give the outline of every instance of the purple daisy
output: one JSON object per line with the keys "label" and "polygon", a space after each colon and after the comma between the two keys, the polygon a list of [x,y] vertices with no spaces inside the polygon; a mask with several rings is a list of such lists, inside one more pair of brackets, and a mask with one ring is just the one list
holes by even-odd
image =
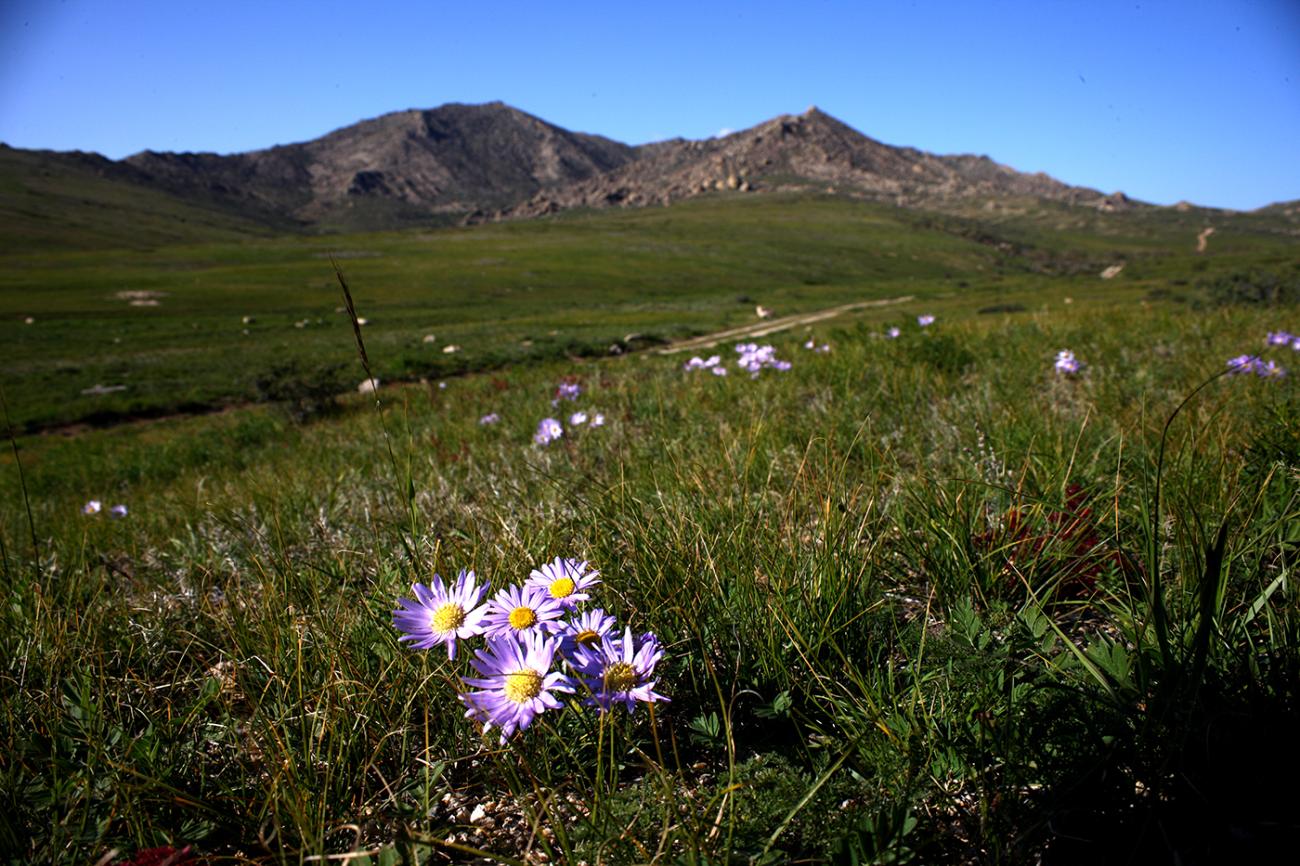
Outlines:
{"label": "purple daisy", "polygon": [[1267,333],[1267,343],[1270,345],[1288,345],[1297,337],[1285,331],[1278,331]]}
{"label": "purple daisy", "polygon": [[110,517],[117,519],[123,518],[128,515],[128,507],[124,504],[116,504],[110,510]]}
{"label": "purple daisy", "polygon": [[1071,350],[1063,349],[1058,352],[1054,364],[1054,368],[1058,374],[1072,375],[1078,372],[1081,366]]}
{"label": "purple daisy", "polygon": [[501,730],[501,744],[505,743],[515,731],[527,728],[536,716],[548,709],[559,709],[563,703],[552,692],[573,693],[575,684],[571,678],[551,668],[559,643],[557,639],[538,634],[515,637],[489,638],[486,649],[477,650],[470,664],[482,677],[466,677],[463,683],[482,690],[462,693],[458,696],[467,708],[466,717],[482,722],[487,730],[495,726]]}
{"label": "purple daisy", "polygon": [[1226,363],[1233,375],[1246,374],[1254,372],[1261,361],[1258,357],[1253,355],[1244,354],[1233,358]]}
{"label": "purple daisy", "polygon": [[927,327],[935,322],[935,315],[924,314],[917,317],[917,322],[920,327]]}
{"label": "purple daisy", "polygon": [[887,332],[887,337],[891,339],[897,339],[901,334],[901,329],[897,327],[890,327]]}
{"label": "purple daisy", "polygon": [[612,632],[616,625],[615,618],[606,614],[602,609],[596,608],[576,615],[562,624],[562,629],[557,633],[561,643],[561,651],[569,658],[581,647],[593,651],[599,649],[603,639]]}
{"label": "purple daisy", "polygon": [[536,432],[533,437],[533,441],[539,445],[546,445],[563,436],[563,428],[557,419],[547,417],[543,419],[539,424]]}
{"label": "purple daisy", "polygon": [[554,631],[560,625],[556,622],[565,614],[565,608],[558,600],[551,598],[545,590],[534,586],[504,588],[487,603],[487,611],[483,621],[484,633],[490,637],[509,636],[520,636],[529,632]]}
{"label": "purple daisy", "polygon": [[598,651],[581,646],[575,651],[572,663],[590,691],[589,703],[607,712],[615,703],[622,703],[630,714],[638,701],[649,703],[670,699],[653,691],[656,682],[652,677],[655,664],[661,659],[663,652],[655,636],[649,633],[641,635],[639,649],[630,629],[626,627],[623,638],[603,637]]}
{"label": "purple daisy", "polygon": [[393,625],[403,633],[400,641],[409,641],[414,649],[429,649],[439,643],[446,644],[449,659],[455,659],[457,639],[464,639],[483,633],[488,606],[479,604],[488,587],[477,587],[474,572],[461,570],[453,587],[447,588],[439,575],[435,574],[431,585],[413,584],[412,589],[416,599],[399,599],[400,608],[393,611]]}
{"label": "purple daisy", "polygon": [[82,513],[88,515],[96,514],[100,512],[102,508],[102,503],[98,500],[91,499],[82,508]]}
{"label": "purple daisy", "polygon": [[1255,366],[1255,371],[1258,376],[1264,378],[1281,378],[1286,376],[1286,370],[1278,365],[1272,360],[1265,362],[1259,361]]}
{"label": "purple daisy", "polygon": [[557,386],[555,397],[556,401],[561,400],[575,401],[581,393],[581,386],[576,383],[570,382],[563,382]]}
{"label": "purple daisy", "polygon": [[588,589],[600,582],[598,570],[588,570],[588,562],[574,559],[557,557],[553,562],[544,564],[538,569],[532,570],[524,588],[535,588],[566,608],[574,608],[578,602],[590,600]]}

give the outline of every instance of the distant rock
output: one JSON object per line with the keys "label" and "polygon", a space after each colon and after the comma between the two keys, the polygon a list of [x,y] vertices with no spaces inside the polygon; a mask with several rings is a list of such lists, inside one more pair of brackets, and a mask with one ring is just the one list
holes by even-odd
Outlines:
{"label": "distant rock", "polygon": [[1123,270],[1125,266],[1123,263],[1109,266],[1100,273],[1100,277],[1103,279],[1109,280],[1119,275]]}
{"label": "distant rock", "polygon": [[1102,212],[1123,212],[1131,209],[1133,204],[1126,194],[1121,191],[1117,191],[1100,199],[1097,204],[1097,209]]}

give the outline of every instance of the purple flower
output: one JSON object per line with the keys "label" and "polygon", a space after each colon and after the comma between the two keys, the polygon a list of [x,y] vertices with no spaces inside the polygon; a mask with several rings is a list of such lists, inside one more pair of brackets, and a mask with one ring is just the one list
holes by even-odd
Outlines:
{"label": "purple flower", "polygon": [[82,509],[82,513],[88,515],[96,514],[100,512],[102,508],[102,503],[98,500],[93,500],[93,499],[86,502]]}
{"label": "purple flower", "polygon": [[920,327],[927,327],[935,322],[935,315],[924,314],[917,317],[917,322]]}
{"label": "purple flower", "polygon": [[1255,366],[1255,371],[1257,375],[1263,378],[1283,378],[1286,374],[1285,369],[1277,365],[1271,360],[1265,362],[1257,362]]}
{"label": "purple flower", "polygon": [[599,427],[604,425],[606,420],[604,415],[598,412],[593,414],[590,424],[591,427]]}
{"label": "purple flower", "polygon": [[558,557],[552,562],[544,564],[538,569],[532,570],[525,584],[525,589],[534,588],[542,592],[566,608],[573,608],[580,602],[589,600],[590,596],[587,590],[599,583],[599,570],[589,570],[587,561]]}
{"label": "purple flower", "polygon": [[1267,341],[1268,345],[1286,345],[1291,344],[1293,340],[1297,339],[1296,336],[1284,331],[1278,331],[1276,332],[1269,332],[1267,336]]}
{"label": "purple flower", "polygon": [[563,435],[563,428],[557,419],[547,417],[543,419],[539,424],[536,432],[533,437],[533,441],[539,445],[546,445],[559,438]]}
{"label": "purple flower", "polygon": [[486,605],[487,611],[482,622],[484,631],[489,637],[519,635],[532,632],[553,631],[559,626],[556,622],[565,614],[565,607],[557,600],[549,596],[546,590],[533,586],[508,587],[498,592]]}
{"label": "purple flower", "polygon": [[1253,355],[1244,354],[1228,360],[1227,364],[1233,375],[1237,375],[1246,374],[1254,372],[1261,361],[1258,357]]}
{"label": "purple flower", "polygon": [[775,349],[770,345],[759,346],[753,342],[735,345],[735,350],[741,355],[737,362],[739,367],[751,373],[751,376],[756,378],[762,369],[769,368],[780,370],[788,370],[791,366],[790,362],[778,360],[775,355]]}
{"label": "purple flower", "polygon": [[449,659],[455,659],[457,638],[465,639],[485,632],[484,621],[489,606],[479,604],[488,586],[477,587],[474,572],[461,570],[455,584],[449,588],[445,587],[440,576],[435,574],[431,585],[413,584],[412,589],[416,599],[399,599],[400,608],[393,611],[393,625],[404,634],[399,641],[409,641],[414,649],[429,649],[439,643],[446,644]]}
{"label": "purple flower", "polygon": [[728,369],[724,366],[718,365],[710,368],[713,375],[722,377],[728,375]]}
{"label": "purple flower", "polygon": [[478,423],[481,425],[490,425],[498,423],[501,419],[497,413],[493,412],[485,415],[480,418]]}
{"label": "purple flower", "polygon": [[586,423],[588,419],[587,413],[582,411],[577,411],[572,414],[569,419],[570,426],[579,426]]}
{"label": "purple flower", "polygon": [[548,709],[559,709],[563,703],[553,692],[570,693],[574,692],[574,682],[570,677],[551,669],[559,640],[538,634],[520,637],[490,638],[486,649],[476,651],[470,664],[482,677],[466,677],[463,683],[481,690],[462,693],[458,696],[467,708],[466,717],[482,722],[486,730],[497,726],[501,731],[501,744],[505,743],[515,731],[527,728],[536,716]]}
{"label": "purple flower", "polygon": [[700,369],[711,369],[716,367],[720,362],[720,356],[716,355],[712,355],[707,359],[702,359],[698,356],[694,356],[684,364],[684,370],[689,371]]}
{"label": "purple flower", "polygon": [[128,513],[128,509],[126,505],[122,504],[117,504],[112,506],[109,513],[112,518],[124,518]]}
{"label": "purple flower", "polygon": [[555,396],[556,401],[563,400],[574,401],[581,393],[581,387],[577,383],[569,382],[563,382],[558,385],[556,389]]}
{"label": "purple flower", "polygon": [[572,663],[591,692],[588,702],[606,712],[616,703],[622,703],[630,714],[638,702],[668,701],[666,697],[653,691],[656,682],[652,677],[655,665],[661,658],[663,653],[654,634],[641,635],[639,648],[628,627],[622,638],[603,637],[599,649],[588,649],[580,645],[575,651]]}
{"label": "purple flower", "polygon": [[561,642],[561,651],[570,658],[580,648],[595,651],[599,649],[603,638],[612,632],[616,624],[615,618],[606,614],[602,609],[596,608],[579,614],[564,622],[557,634]]}
{"label": "purple flower", "polygon": [[897,327],[890,327],[886,334],[888,338],[893,339],[898,338],[901,334],[901,329]]}
{"label": "purple flower", "polygon": [[1058,374],[1072,375],[1078,372],[1081,366],[1071,350],[1063,349],[1058,352],[1054,364],[1054,368]]}

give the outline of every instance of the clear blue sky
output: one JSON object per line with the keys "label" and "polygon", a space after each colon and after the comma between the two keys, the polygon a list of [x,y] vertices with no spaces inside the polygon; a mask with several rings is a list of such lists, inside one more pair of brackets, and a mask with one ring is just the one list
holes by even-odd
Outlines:
{"label": "clear blue sky", "polygon": [[939,153],[981,153],[1016,168],[1164,204],[1181,200],[1245,209],[1300,196],[1300,0],[1182,0],[971,2],[676,2],[348,2],[65,0],[0,0],[0,140],[18,147],[93,150],[117,159],[142,149],[234,152],[305,140],[386,111],[498,99],[564,127],[636,143],[677,136],[701,138],[816,105],[877,140]]}

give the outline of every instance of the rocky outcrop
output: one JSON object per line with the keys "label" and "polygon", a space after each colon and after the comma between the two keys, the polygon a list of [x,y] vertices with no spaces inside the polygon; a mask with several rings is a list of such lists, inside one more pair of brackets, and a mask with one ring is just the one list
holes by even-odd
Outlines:
{"label": "rocky outcrop", "polygon": [[1068,186],[1044,174],[1023,174],[982,156],[937,156],[914,149],[889,146],[870,138],[814,107],[799,115],[784,115],[745,131],[703,141],[671,140],[639,148],[635,159],[614,170],[569,187],[546,190],[495,215],[498,219],[534,216],[574,207],[632,206],[668,202],[712,192],[748,192],[781,189],[814,189],[894,201],[902,205],[932,203],[937,200],[985,195],[1030,196],[1074,203],[1099,198],[1100,192]]}

